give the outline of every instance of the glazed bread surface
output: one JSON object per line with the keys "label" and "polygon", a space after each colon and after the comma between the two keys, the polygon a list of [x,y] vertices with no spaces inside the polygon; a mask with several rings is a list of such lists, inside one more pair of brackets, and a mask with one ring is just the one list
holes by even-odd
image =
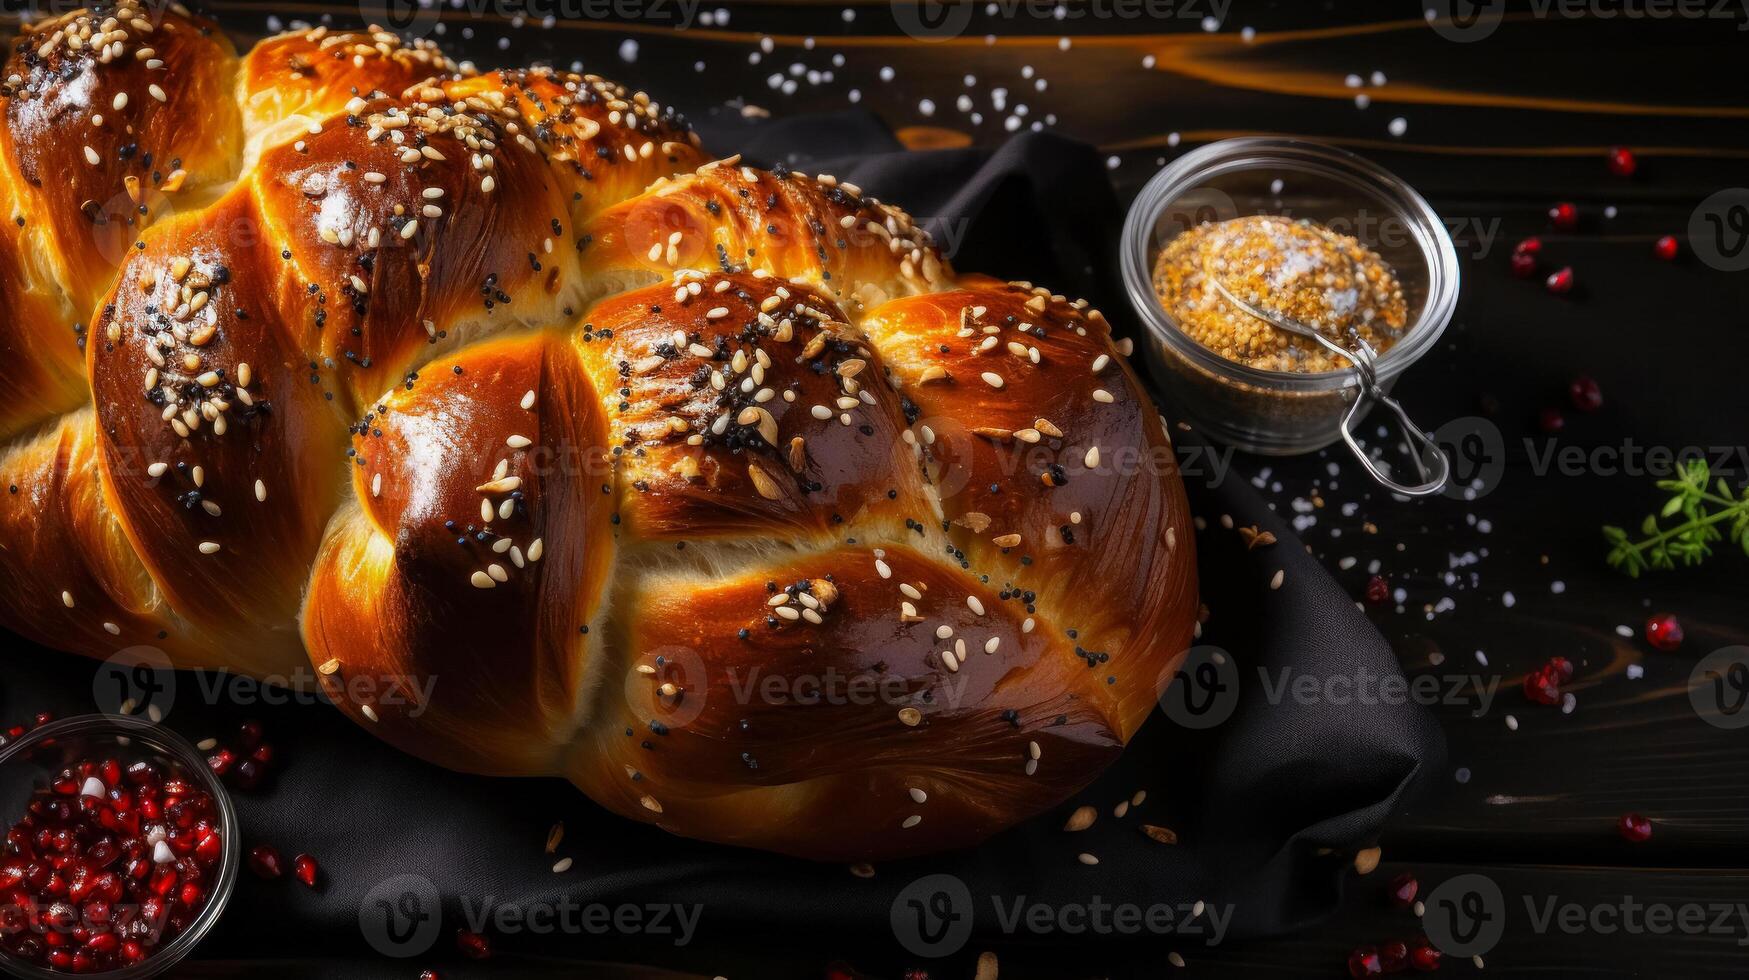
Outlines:
{"label": "glazed bread surface", "polygon": [[842,181],[711,158],[676,113],[604,79],[537,69],[475,73],[386,31],[317,29],[268,38],[240,57],[216,25],[182,10],[121,3],[31,25],[9,44],[1,85],[0,375],[13,395],[0,415],[0,620],[38,643],[99,658],[151,644],[179,667],[229,669],[285,683],[311,677],[342,711],[393,745],[452,768],[497,775],[563,775],[610,810],[684,835],[822,859],[863,861],[965,846],[1062,802],[1097,776],[1147,717],[1191,638],[1198,604],[1188,509],[1165,427],[1099,312],[1041,287],[957,273],[909,216]]}

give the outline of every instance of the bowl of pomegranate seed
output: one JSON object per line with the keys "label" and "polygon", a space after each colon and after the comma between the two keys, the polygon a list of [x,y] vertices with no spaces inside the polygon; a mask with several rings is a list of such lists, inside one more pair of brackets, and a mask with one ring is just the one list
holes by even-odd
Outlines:
{"label": "bowl of pomegranate seed", "polygon": [[0,856],[0,970],[18,977],[49,978],[75,972],[131,980],[159,976],[185,957],[217,921],[233,889],[241,857],[237,814],[228,794],[192,745],[159,724],[127,716],[89,715],[48,723],[0,747],[0,818],[8,829]]}

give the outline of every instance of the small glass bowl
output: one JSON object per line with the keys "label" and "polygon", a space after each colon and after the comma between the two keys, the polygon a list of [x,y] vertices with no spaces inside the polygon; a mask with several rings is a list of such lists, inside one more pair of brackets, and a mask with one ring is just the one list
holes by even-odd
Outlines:
{"label": "small glass bowl", "polygon": [[[162,975],[187,956],[217,922],[233,890],[241,862],[238,814],[229,794],[198,751],[183,738],[161,725],[130,716],[92,714],[55,721],[32,730],[0,748],[0,817],[8,829],[23,814],[33,793],[48,784],[56,773],[82,759],[115,757],[124,767],[144,760],[194,783],[213,798],[222,824],[223,852],[204,906],[189,927],[133,966],[85,975],[114,980],[144,980]],[[0,972],[30,980],[62,980],[75,974],[50,970],[20,961],[0,951]]]}
{"label": "small glass bowl", "polygon": [[1419,194],[1393,174],[1349,152],[1308,141],[1271,138],[1235,138],[1216,142],[1181,156],[1154,176],[1130,207],[1123,231],[1121,261],[1127,293],[1145,329],[1145,354],[1178,416],[1221,441],[1247,451],[1271,455],[1294,455],[1317,450],[1340,438],[1343,416],[1362,391],[1358,373],[1351,369],[1305,374],[1261,370],[1224,358],[1185,335],[1160,303],[1152,282],[1155,257],[1174,237],[1203,223],[1259,214],[1310,219],[1358,239],[1378,253],[1397,273],[1408,307],[1407,327],[1399,340],[1379,357],[1376,373],[1386,393],[1399,375],[1434,346],[1453,316],[1459,291],[1458,254],[1440,218]]}

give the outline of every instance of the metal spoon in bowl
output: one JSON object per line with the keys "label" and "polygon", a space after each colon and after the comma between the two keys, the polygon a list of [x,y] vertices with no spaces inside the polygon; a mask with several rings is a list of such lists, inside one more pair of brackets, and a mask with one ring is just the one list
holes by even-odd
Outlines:
{"label": "metal spoon in bowl", "polygon": [[[1412,497],[1430,496],[1443,491],[1450,474],[1450,459],[1432,437],[1413,422],[1399,402],[1388,396],[1379,383],[1376,369],[1377,353],[1363,337],[1354,336],[1357,349],[1351,351],[1313,328],[1273,310],[1263,309],[1235,295],[1206,265],[1203,272],[1219,293],[1235,307],[1277,329],[1313,340],[1325,349],[1351,363],[1359,376],[1362,391],[1352,402],[1341,423],[1341,435],[1356,457],[1377,482],[1393,492]],[[1359,443],[1354,432],[1369,398],[1386,407],[1396,415],[1407,436],[1411,456],[1422,480],[1420,484],[1408,485],[1394,480],[1375,463]]]}

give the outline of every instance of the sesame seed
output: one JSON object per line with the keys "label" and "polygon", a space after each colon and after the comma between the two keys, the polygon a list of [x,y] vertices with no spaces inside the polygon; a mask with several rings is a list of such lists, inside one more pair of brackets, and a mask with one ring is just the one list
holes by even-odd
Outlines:
{"label": "sesame seed", "polygon": [[875,563],[876,570],[882,579],[889,579],[892,573],[889,565],[883,559],[877,559]]}
{"label": "sesame seed", "polygon": [[221,549],[220,543],[209,541],[203,541],[198,546],[199,552],[204,555],[210,555],[218,553]]}
{"label": "sesame seed", "polygon": [[1099,864],[1099,859],[1091,853],[1083,852],[1078,855],[1078,861],[1084,865],[1092,866]]}
{"label": "sesame seed", "polygon": [[489,589],[495,587],[495,582],[492,577],[481,571],[474,571],[470,577],[470,581],[476,588],[485,589]]}
{"label": "sesame seed", "polygon": [[570,870],[574,862],[572,857],[565,857],[554,864],[552,869],[555,874],[561,874]]}
{"label": "sesame seed", "polygon": [[92,166],[97,166],[101,163],[101,159],[95,150],[87,144],[83,149],[84,156],[88,164]]}
{"label": "sesame seed", "polygon": [[914,814],[906,818],[901,825],[903,829],[909,829],[914,827],[921,823],[922,819],[921,815]]}
{"label": "sesame seed", "polygon": [[1285,569],[1278,569],[1271,578],[1269,586],[1272,590],[1277,590],[1282,586],[1285,576]]}
{"label": "sesame seed", "polygon": [[1096,389],[1093,393],[1093,397],[1095,401],[1109,404],[1115,401],[1114,397],[1107,391],[1103,389]]}
{"label": "sesame seed", "polygon": [[149,85],[148,89],[149,93],[153,98],[161,103],[168,102],[167,96],[163,89],[155,83]]}
{"label": "sesame seed", "polygon": [[1001,376],[992,372],[983,372],[980,377],[993,388],[1000,389],[1004,387],[1004,381]]}
{"label": "sesame seed", "polygon": [[368,704],[361,704],[360,709],[361,713],[369,720],[374,723],[380,720],[378,715],[374,708]]}
{"label": "sesame seed", "polygon": [[506,444],[509,448],[516,449],[521,449],[526,448],[532,444],[532,441],[526,437],[518,434],[513,434],[506,439]]}
{"label": "sesame seed", "polygon": [[168,470],[168,465],[163,462],[154,462],[147,467],[147,473],[149,477],[156,478],[160,477]]}
{"label": "sesame seed", "polygon": [[981,616],[985,614],[985,609],[980,599],[975,595],[968,595],[966,599],[967,606],[977,615]]}
{"label": "sesame seed", "polygon": [[73,608],[75,604],[74,599],[70,591],[63,590],[61,594],[61,598],[64,605],[68,608]]}
{"label": "sesame seed", "polygon": [[261,479],[256,479],[254,486],[255,498],[260,502],[265,502],[267,495],[267,489],[265,484]]}
{"label": "sesame seed", "polygon": [[521,399],[520,406],[523,410],[529,410],[534,407],[536,400],[535,390],[529,389]]}
{"label": "sesame seed", "polygon": [[928,797],[927,792],[919,788],[914,787],[909,789],[909,793],[914,802],[921,804],[925,803]]}

